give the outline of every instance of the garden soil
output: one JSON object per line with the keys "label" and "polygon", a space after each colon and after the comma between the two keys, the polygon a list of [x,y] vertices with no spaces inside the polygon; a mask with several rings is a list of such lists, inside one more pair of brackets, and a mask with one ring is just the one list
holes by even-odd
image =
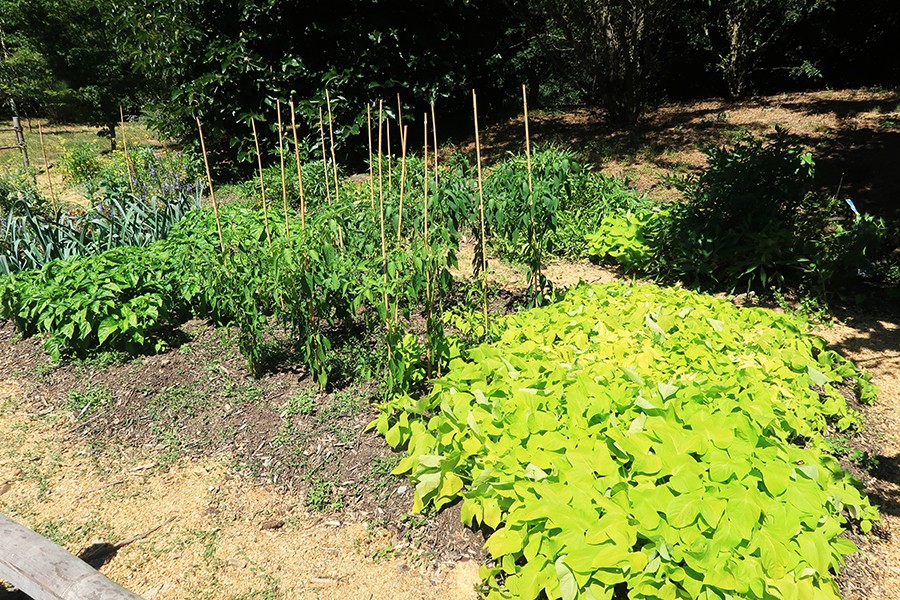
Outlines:
{"label": "garden soil", "polygon": [[[479,562],[466,560],[437,563],[414,550],[406,549],[384,529],[346,520],[339,515],[323,516],[305,511],[303,495],[233,474],[226,456],[179,461],[165,469],[158,468],[159,456],[140,447],[124,454],[113,464],[97,464],[97,454],[74,434],[71,416],[59,411],[42,409],[28,401],[27,388],[20,380],[0,380],[0,511],[49,537],[77,555],[147,532],[147,536],[122,547],[99,568],[107,576],[148,599],[263,598],[475,599]],[[0,598],[16,596],[0,589]]]}

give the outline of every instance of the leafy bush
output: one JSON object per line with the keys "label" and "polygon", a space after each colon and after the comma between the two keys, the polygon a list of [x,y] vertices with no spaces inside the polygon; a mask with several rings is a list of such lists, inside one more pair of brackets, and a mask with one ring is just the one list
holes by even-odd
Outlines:
{"label": "leafy bush", "polygon": [[683,280],[702,285],[754,288],[779,287],[787,279],[797,279],[812,255],[815,241],[825,236],[833,207],[833,201],[810,194],[814,173],[813,159],[782,130],[778,130],[771,142],[745,137],[731,148],[715,147],[707,149],[708,167],[700,176],[686,178],[681,185],[686,201],[672,207],[672,220],[659,245],[664,255],[666,269]]}
{"label": "leafy bush", "polygon": [[67,147],[58,163],[65,180],[70,183],[76,185],[88,186],[100,175],[102,164],[98,150],[93,144],[86,142],[80,142]]}
{"label": "leafy bush", "polygon": [[144,200],[155,198],[167,199],[193,193],[199,188],[205,177],[199,157],[182,151],[159,150],[148,146],[132,146],[127,161],[124,152],[117,151],[104,155],[91,143],[78,143],[68,147],[60,161],[60,166],[67,181],[80,187],[88,199],[100,203],[109,195],[131,193],[134,183],[134,195]]}
{"label": "leafy bush", "polygon": [[133,352],[164,347],[165,330],[175,324],[178,311],[174,299],[171,275],[167,270],[164,249],[159,244],[146,248],[121,247],[98,255],[67,261],[52,261],[41,269],[0,278],[0,318],[12,320],[24,335],[47,334],[45,346],[56,360],[63,354],[83,355],[91,350],[121,350]]}
{"label": "leafy bush", "polygon": [[587,236],[588,253],[593,256],[611,259],[631,272],[651,272],[655,257],[655,248],[648,237],[653,228],[654,222],[664,222],[668,217],[667,212],[646,212],[637,213],[613,214],[604,218],[596,232]]}
{"label": "leafy bush", "polygon": [[486,545],[497,566],[482,568],[492,598],[607,598],[627,594],[629,598],[745,597],[750,598],[839,598],[834,576],[856,545],[840,535],[850,521],[868,532],[878,515],[852,479],[825,450],[825,429],[851,430],[859,421],[836,386],[855,381],[865,401],[874,399],[874,389],[863,376],[790,317],[759,309],[740,309],[728,302],[678,289],[617,285],[576,288],[560,303],[510,316],[497,326],[494,342],[471,348],[421,399],[402,397],[386,403],[374,424],[391,446],[409,449],[394,473],[409,473],[416,486],[413,510],[438,509],[461,497],[463,522],[495,530]]}
{"label": "leafy bush", "polygon": [[[326,198],[333,195],[332,171],[328,175],[328,190],[326,190],[326,181],[323,162],[320,160],[305,162],[301,166],[305,199],[309,205],[326,204]],[[270,206],[283,207],[281,169],[279,163],[263,168],[263,179],[266,191],[267,202]],[[260,181],[257,175],[239,183],[228,186],[228,190],[234,193],[239,200],[256,207],[261,207]],[[285,184],[289,206],[298,209],[300,204],[299,184],[296,169],[296,163],[293,156],[285,156]],[[330,161],[327,168],[332,169]]]}
{"label": "leafy bush", "polygon": [[830,286],[871,270],[885,241],[884,223],[866,214],[851,222],[846,207],[835,199],[812,194],[814,159],[780,129],[769,142],[745,137],[731,148],[715,147],[707,150],[709,165],[701,175],[687,178],[680,183],[686,201],[671,204],[666,211],[653,218],[647,211],[631,217],[611,217],[591,239],[593,254],[623,261],[627,268],[706,289],[777,289],[786,284],[803,285],[822,296]]}
{"label": "leafy bush", "polygon": [[553,255],[573,259],[586,258],[591,253],[585,241],[585,235],[595,232],[600,226],[603,220],[610,216],[649,210],[653,206],[653,202],[630,187],[627,181],[597,173],[589,173],[587,178],[583,181],[583,188],[566,202],[564,208],[557,216],[557,226],[550,236],[549,250]]}
{"label": "leafy bush", "polygon": [[[31,207],[35,209],[44,209],[48,202],[39,194],[35,178],[36,174],[32,169],[17,168],[5,168],[0,171],[0,211],[7,212],[17,201],[24,201]],[[0,225],[4,224],[1,220]]]}
{"label": "leafy bush", "polygon": [[[495,165],[486,178],[484,184],[486,211],[493,247],[501,257],[528,264],[535,252],[578,259],[586,254],[585,235],[596,230],[603,218],[608,215],[648,206],[649,202],[617,179],[593,173],[575,160],[574,153],[553,148],[534,151],[532,158],[533,184],[534,194],[529,194],[526,159],[525,155],[516,155]],[[529,250],[529,239],[534,239],[539,248]],[[528,232],[533,223],[534,232]]]}

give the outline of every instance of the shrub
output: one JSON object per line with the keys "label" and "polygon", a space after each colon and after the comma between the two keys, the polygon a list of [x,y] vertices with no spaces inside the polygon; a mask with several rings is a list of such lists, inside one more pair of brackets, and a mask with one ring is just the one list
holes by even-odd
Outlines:
{"label": "shrub", "polygon": [[834,204],[832,200],[810,194],[815,169],[812,157],[781,129],[770,143],[746,136],[731,148],[715,147],[707,149],[708,167],[700,176],[686,178],[680,185],[686,202],[673,206],[671,222],[660,243],[666,270],[689,283],[718,287],[753,288],[779,287],[788,279],[797,279],[814,252],[814,242],[825,235]]}
{"label": "shrub", "polygon": [[679,183],[686,201],[674,204],[651,220],[647,214],[609,219],[591,239],[593,254],[618,260],[629,269],[707,289],[777,289],[786,284],[806,286],[822,296],[833,285],[872,271],[884,243],[885,227],[880,220],[864,214],[854,221],[840,216],[851,214],[836,199],[811,193],[815,166],[812,157],[782,130],[777,130],[774,140],[766,141],[745,137],[732,147],[714,147],[707,150],[708,168],[700,175],[686,178]]}
{"label": "shrub", "polygon": [[668,213],[644,211],[636,213],[612,214],[604,218],[596,232],[587,236],[588,254],[602,258],[608,258],[621,265],[629,272],[642,273],[652,271],[653,263],[656,258],[656,249],[653,243],[651,231],[668,219]]}
{"label": "shrub", "polygon": [[0,211],[6,212],[17,202],[21,200],[34,209],[45,207],[48,203],[39,193],[36,183],[36,174],[34,169],[16,168],[5,168],[0,171]]}

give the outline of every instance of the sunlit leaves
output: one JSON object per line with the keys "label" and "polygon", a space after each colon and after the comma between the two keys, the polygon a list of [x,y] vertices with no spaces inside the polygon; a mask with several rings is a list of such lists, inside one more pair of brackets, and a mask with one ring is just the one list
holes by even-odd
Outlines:
{"label": "sunlit leaves", "polygon": [[[857,421],[833,386],[863,377],[789,317],[758,309],[744,310],[726,302],[680,290],[641,286],[612,285],[577,288],[558,304],[505,318],[492,344],[472,348],[466,360],[456,360],[429,396],[416,400],[405,397],[387,403],[375,425],[394,446],[408,445],[410,456],[403,464],[417,484],[416,510],[463,498],[462,521],[495,529],[486,546],[499,565],[485,572],[492,593],[524,598],[606,598],[623,583],[633,598],[745,597],[749,598],[836,597],[834,575],[853,545],[839,535],[850,520],[867,530],[878,515],[835,461],[821,451],[825,427],[853,426]],[[462,488],[448,483],[449,460]],[[428,424],[416,430],[413,424],[421,418]]]}

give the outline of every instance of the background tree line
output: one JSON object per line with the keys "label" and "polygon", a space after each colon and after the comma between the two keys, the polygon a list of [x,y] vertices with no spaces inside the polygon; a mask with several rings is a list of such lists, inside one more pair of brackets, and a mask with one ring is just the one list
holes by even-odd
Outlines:
{"label": "background tree line", "polygon": [[[202,116],[220,150],[238,157],[243,151],[249,117],[272,124],[276,100],[294,99],[304,122],[317,122],[324,87],[331,91],[340,138],[357,135],[365,120],[365,102],[382,97],[392,113],[401,92],[407,113],[419,115],[431,101],[439,102],[449,130],[454,114],[464,123],[469,110],[467,91],[475,87],[485,108],[501,111],[517,105],[518,84],[527,82],[536,106],[598,105],[606,109],[611,120],[627,127],[636,123],[648,108],[659,101],[816,88],[867,85],[894,86],[900,82],[900,9],[893,0],[503,0],[492,2],[437,0],[427,3],[398,0],[0,0],[0,99],[5,113],[11,98],[26,115],[91,122],[113,133],[120,103],[132,114],[143,111],[160,134],[186,140],[194,136],[194,115]],[[318,131],[305,131],[312,140]]]}

